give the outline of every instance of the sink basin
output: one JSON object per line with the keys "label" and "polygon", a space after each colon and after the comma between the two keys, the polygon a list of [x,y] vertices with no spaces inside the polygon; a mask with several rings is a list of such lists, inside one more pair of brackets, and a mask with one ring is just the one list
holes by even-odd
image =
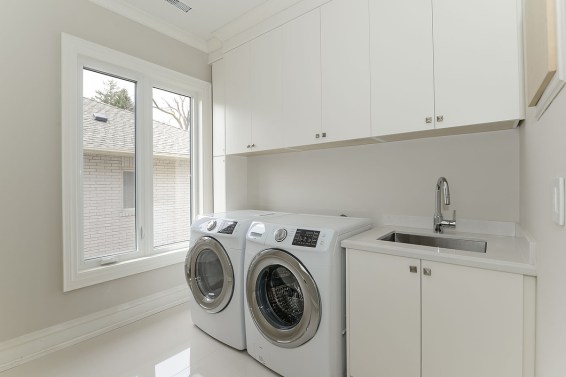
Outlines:
{"label": "sink basin", "polygon": [[486,252],[487,245],[486,241],[451,238],[402,233],[396,232],[392,232],[382,236],[379,240],[416,245],[436,247],[443,248],[460,250],[484,253]]}

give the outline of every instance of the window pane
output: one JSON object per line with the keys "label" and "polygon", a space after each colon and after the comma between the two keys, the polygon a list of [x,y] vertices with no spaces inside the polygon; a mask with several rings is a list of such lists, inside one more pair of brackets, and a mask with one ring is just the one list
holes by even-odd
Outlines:
{"label": "window pane", "polygon": [[191,191],[190,182],[190,160],[191,98],[186,96],[154,88],[153,93],[153,173],[154,231],[154,247],[160,247],[188,241],[190,233],[190,195]]}
{"label": "window pane", "polygon": [[135,82],[129,81],[83,68],[83,190],[84,258],[89,259],[136,250],[135,197]]}

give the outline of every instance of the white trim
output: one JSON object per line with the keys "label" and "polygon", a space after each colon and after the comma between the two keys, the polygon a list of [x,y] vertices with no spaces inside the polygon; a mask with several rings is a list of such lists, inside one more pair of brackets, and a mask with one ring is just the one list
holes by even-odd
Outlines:
{"label": "white trim", "polygon": [[[188,247],[179,245],[173,250],[154,250],[151,231],[152,227],[152,163],[150,153],[137,154],[136,166],[140,167],[140,174],[136,174],[138,184],[146,196],[139,196],[139,212],[136,211],[138,231],[138,249],[142,251],[117,256],[118,264],[99,266],[92,261],[85,263],[79,253],[82,243],[81,186],[82,137],[80,128],[76,125],[82,123],[79,103],[83,62],[101,69],[108,69],[111,73],[124,72],[124,76],[136,79],[139,87],[145,87],[144,92],[137,91],[139,96],[136,116],[141,125],[152,121],[151,102],[146,89],[156,87],[190,96],[194,100],[191,142],[192,163],[191,202],[192,219],[199,213],[212,211],[212,141],[212,105],[211,84],[185,75],[143,60],[63,33],[62,40],[62,165],[63,237],[64,291],[71,290],[182,262]],[[145,146],[151,151],[152,139],[151,128],[139,127],[137,131],[136,147]],[[139,236],[142,226],[145,234],[143,241]],[[134,255],[137,259],[126,260]]]}
{"label": "white trim", "polygon": [[536,106],[536,120],[540,119],[544,113],[548,108],[564,87],[566,84],[566,5],[563,0],[556,0],[556,31],[557,41],[556,45],[557,51],[557,70],[541,97]]}
{"label": "white trim", "polygon": [[[254,8],[248,12],[223,26],[211,33],[213,37],[217,38],[221,41],[225,41],[235,36],[286,9],[301,1],[302,0],[270,0]],[[311,1],[310,0],[306,0],[305,2]]]}
{"label": "white trim", "polygon": [[89,0],[95,4],[136,22],[155,30],[156,31],[197,49],[206,53],[209,52],[208,49],[206,40],[180,28],[170,24],[165,21],[138,8],[117,0]]}
{"label": "white trim", "polygon": [[146,317],[184,303],[189,300],[189,291],[186,285],[176,287],[85,316],[37,331],[0,343],[0,372],[1,372],[46,355],[129,324]]}
{"label": "white trim", "polygon": [[[268,2],[263,5],[256,8],[218,30],[212,33],[214,37],[222,42],[222,53],[225,53],[291,21],[311,11],[317,9],[331,0],[304,0],[298,2],[294,0],[291,2]],[[209,62],[217,59],[218,55],[218,51],[209,51]]]}

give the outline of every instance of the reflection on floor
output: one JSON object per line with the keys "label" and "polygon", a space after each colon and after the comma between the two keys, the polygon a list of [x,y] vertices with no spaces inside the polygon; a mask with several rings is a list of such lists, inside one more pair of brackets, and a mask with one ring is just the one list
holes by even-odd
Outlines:
{"label": "reflection on floor", "polygon": [[0,377],[186,377],[268,377],[277,376],[252,358],[244,351],[236,351],[206,335],[192,324],[188,304],[184,304],[89,340],[22,365],[0,374]]}

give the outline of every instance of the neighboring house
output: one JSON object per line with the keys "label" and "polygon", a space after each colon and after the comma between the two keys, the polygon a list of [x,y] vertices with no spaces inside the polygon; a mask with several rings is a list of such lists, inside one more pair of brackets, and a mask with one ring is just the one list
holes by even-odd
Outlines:
{"label": "neighboring house", "polygon": [[[83,135],[84,253],[86,258],[135,250],[136,246],[135,229],[135,121],[133,112],[89,99],[83,97]],[[190,231],[190,132],[154,120],[153,125],[153,157],[154,246],[158,247],[188,240]],[[107,121],[95,120],[94,114],[105,117]]]}

